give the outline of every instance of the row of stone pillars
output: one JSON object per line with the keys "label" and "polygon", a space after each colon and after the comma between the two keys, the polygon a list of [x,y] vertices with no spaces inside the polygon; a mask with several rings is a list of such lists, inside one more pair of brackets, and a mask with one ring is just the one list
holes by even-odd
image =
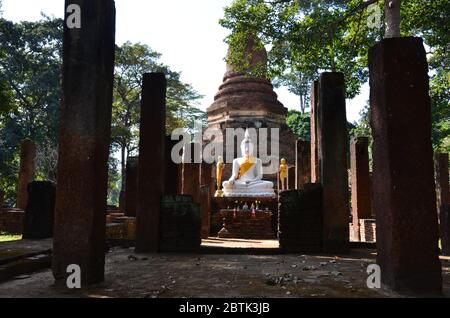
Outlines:
{"label": "row of stone pillars", "polygon": [[[431,139],[431,108],[429,95],[428,68],[422,40],[418,38],[396,38],[383,40],[369,51],[371,123],[373,138],[373,208],[377,221],[377,262],[381,268],[382,283],[399,291],[429,293],[441,293],[441,267],[438,255],[438,223]],[[323,210],[324,233],[323,242],[325,252],[344,252],[348,250],[348,240],[349,200],[346,151],[348,137],[345,112],[345,87],[343,73],[322,73],[319,80],[312,84],[311,135],[311,169],[312,181],[323,183]],[[359,213],[360,218],[370,215],[370,195],[367,147],[367,139],[357,139],[352,142],[351,160],[354,171],[353,175],[354,191],[352,198],[353,209]],[[448,224],[447,195],[441,195],[441,230]],[[448,166],[442,168],[438,177],[448,187]],[[443,241],[449,239],[442,233]],[[449,193],[444,185],[443,193]]]}
{"label": "row of stone pillars", "polygon": [[[370,50],[369,58],[374,156],[373,206],[377,217],[377,262],[381,266],[383,283],[398,290],[408,290],[437,293],[441,291],[441,269],[437,253],[438,230],[433,172],[433,157],[431,143],[431,123],[427,65],[422,40],[415,38],[384,39]],[[63,98],[61,113],[60,145],[54,245],[53,270],[56,279],[64,279],[68,265],[75,264],[81,266],[83,283],[94,283],[104,279],[105,221],[107,177],[107,161],[110,131],[114,54],[115,4],[112,0],[100,1],[72,0],[65,3],[81,5],[82,29],[64,29]],[[331,253],[348,251],[349,202],[346,149],[348,137],[345,112],[345,91],[344,76],[339,73],[323,73],[313,87],[312,133],[311,158],[312,181],[323,183],[324,233],[324,249]],[[137,215],[137,251],[154,252],[158,247],[158,222],[161,196],[164,192],[165,146],[164,104],[165,80],[161,74],[144,75],[142,102]],[[183,169],[183,175],[201,173],[193,166],[194,173]]]}

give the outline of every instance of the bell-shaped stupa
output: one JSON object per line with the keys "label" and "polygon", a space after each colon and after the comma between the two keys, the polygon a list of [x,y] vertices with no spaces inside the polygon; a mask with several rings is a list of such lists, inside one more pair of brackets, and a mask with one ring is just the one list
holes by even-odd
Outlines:
{"label": "bell-shaped stupa", "polygon": [[[223,82],[215,96],[213,104],[207,109],[208,121],[208,126],[221,129],[230,128],[253,127],[258,128],[265,127],[269,128],[276,127],[281,128],[286,126],[286,121],[287,109],[278,101],[277,96],[270,81],[265,78],[265,73],[267,70],[267,52],[264,47],[255,36],[249,36],[246,45],[245,55],[247,59],[246,63],[248,67],[248,71],[236,71],[236,67],[227,62],[226,72],[223,79]],[[257,70],[258,75],[252,74]]]}

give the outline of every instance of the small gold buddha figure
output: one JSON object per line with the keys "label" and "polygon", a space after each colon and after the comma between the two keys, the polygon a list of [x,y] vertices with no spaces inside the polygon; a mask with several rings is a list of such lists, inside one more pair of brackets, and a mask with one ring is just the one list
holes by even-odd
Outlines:
{"label": "small gold buddha figure", "polygon": [[282,158],[281,161],[279,169],[279,176],[281,184],[281,188],[282,190],[286,190],[286,182],[287,178],[288,168],[287,164],[286,159]]}
{"label": "small gold buddha figure", "polygon": [[218,158],[216,168],[216,174],[217,186],[217,190],[215,194],[215,197],[223,197],[223,192],[221,189],[221,184],[223,169],[225,164],[224,163],[223,158],[222,156],[218,156]]}

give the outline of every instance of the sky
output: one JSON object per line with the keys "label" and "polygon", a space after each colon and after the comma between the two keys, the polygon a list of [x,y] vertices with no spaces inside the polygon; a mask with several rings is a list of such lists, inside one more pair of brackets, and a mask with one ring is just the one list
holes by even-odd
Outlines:
{"label": "sky", "polygon": [[[204,110],[213,102],[215,93],[222,82],[225,66],[224,58],[227,51],[227,45],[223,42],[229,31],[218,25],[218,20],[223,17],[223,8],[233,2],[231,0],[116,0],[116,43],[120,45],[126,41],[139,42],[149,45],[152,49],[162,54],[161,62],[168,65],[171,69],[182,73],[182,80],[192,85],[204,97],[200,102],[200,108]],[[64,0],[3,0],[3,18],[17,22],[26,20],[31,21],[39,20],[42,12],[48,15],[63,18],[64,12]],[[347,100],[347,119],[352,122],[359,119],[359,112],[369,98],[367,83],[361,90],[361,94],[352,100]],[[285,88],[276,89],[280,101],[287,107],[291,109],[299,109],[299,99]]]}

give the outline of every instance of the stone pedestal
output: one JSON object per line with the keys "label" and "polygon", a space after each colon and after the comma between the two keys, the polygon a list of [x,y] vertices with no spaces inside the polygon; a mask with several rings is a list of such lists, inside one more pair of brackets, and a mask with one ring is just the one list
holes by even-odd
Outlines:
{"label": "stone pedestal", "polygon": [[296,154],[295,169],[296,167],[295,174],[295,189],[303,189],[304,185],[311,182],[311,142],[299,139],[296,143]]}
{"label": "stone pedestal", "polygon": [[438,231],[431,137],[431,108],[429,95],[428,68],[424,47],[421,38],[407,37],[384,39],[369,50],[371,124],[374,138],[373,159],[373,202],[377,223],[377,261],[382,271],[381,279],[383,284],[397,291],[424,294],[437,294],[441,292],[441,266],[438,256]]}
{"label": "stone pedestal", "polygon": [[302,253],[311,252],[318,253],[322,252],[323,229],[322,224],[322,188],[320,184],[305,184],[304,189],[300,190],[281,191],[280,195],[278,236],[281,249],[286,252],[291,252]]}
{"label": "stone pedestal", "polygon": [[347,150],[348,138],[346,114],[345,99],[345,90],[344,75],[341,73],[322,73],[319,80],[318,97],[320,106],[317,115],[318,121],[317,130],[318,146],[319,172],[323,189],[323,217],[324,235],[323,242],[324,252],[329,253],[344,253],[348,252],[349,234],[349,221],[350,217],[347,162]]}
{"label": "stone pedestal", "polygon": [[143,77],[140,126],[139,159],[138,188],[137,214],[136,217],[136,252],[141,253],[155,253],[159,251],[160,213],[161,201],[165,188],[165,164],[166,100],[166,94],[167,82],[164,73],[146,73]]}
{"label": "stone pedestal", "polygon": [[311,99],[310,122],[311,148],[310,152],[311,160],[310,166],[311,172],[311,182],[316,183],[320,182],[320,174],[318,152],[318,134],[317,130],[318,124],[319,105],[318,94],[319,83],[316,79],[312,84],[311,89]]}
{"label": "stone pedestal", "polygon": [[124,212],[126,216],[132,217],[136,217],[136,211],[138,195],[138,173],[139,157],[130,157],[127,159],[126,168],[125,191],[125,195]]}
{"label": "stone pedestal", "polygon": [[28,191],[27,193],[28,184],[34,180],[35,174],[36,145],[29,139],[25,139],[21,144],[20,159],[20,164],[18,180],[17,199],[16,205],[18,209],[24,210],[26,207],[28,199]]}
{"label": "stone pedestal", "polygon": [[63,92],[60,119],[59,152],[53,249],[53,275],[58,280],[63,280],[68,276],[67,267],[71,264],[80,265],[82,285],[101,282],[104,278],[105,226],[105,215],[107,208],[108,159],[110,142],[115,40],[115,6],[112,0],[97,1],[77,0],[65,0],[65,9],[71,4],[80,5],[81,12],[82,27],[70,29],[64,24],[62,83]]}
{"label": "stone pedestal", "polygon": [[192,197],[188,195],[179,195],[175,196],[164,196],[161,203],[161,208],[162,212],[161,217],[161,252],[197,252],[201,244],[201,238],[200,234],[201,230],[201,221],[200,208],[199,204],[192,202]]}
{"label": "stone pedestal", "polygon": [[272,240],[276,239],[276,234],[272,228],[272,219],[273,215],[271,211],[255,211],[253,214],[251,210],[241,211],[236,211],[228,209],[224,209],[213,215],[212,220],[214,229],[222,228],[223,224],[225,224],[226,233],[217,233],[218,237],[223,238],[249,239],[258,240]]}
{"label": "stone pedestal", "polygon": [[360,235],[359,224],[360,224],[359,219],[371,219],[371,202],[370,183],[369,164],[368,141],[368,137],[357,137],[352,140],[350,145],[351,187],[352,220],[354,233],[353,234],[354,240],[359,240]]}
{"label": "stone pedestal", "polygon": [[27,207],[25,211],[25,215],[23,231],[23,239],[41,239],[53,237],[54,212],[55,202],[56,186],[53,182],[47,181],[34,181],[28,185],[28,191],[29,197]]}

